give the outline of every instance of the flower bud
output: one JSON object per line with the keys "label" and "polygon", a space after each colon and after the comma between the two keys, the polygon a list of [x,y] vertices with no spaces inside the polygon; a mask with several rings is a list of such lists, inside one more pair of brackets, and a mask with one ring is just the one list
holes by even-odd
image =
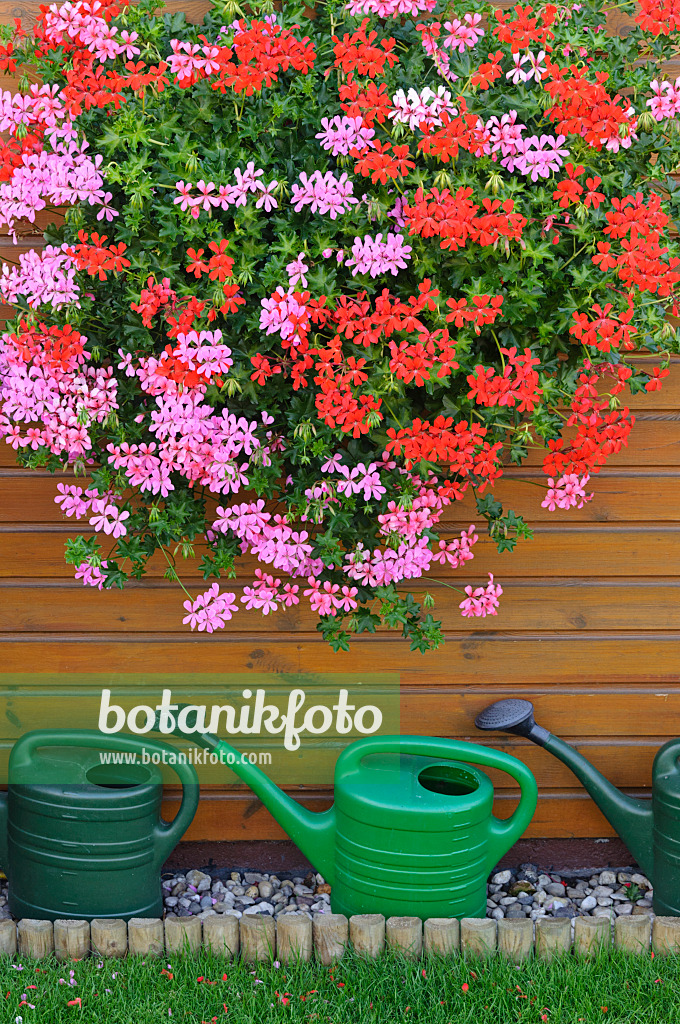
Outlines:
{"label": "flower bud", "polygon": [[497,172],[493,172],[489,177],[485,185],[485,190],[491,191],[493,195],[497,195],[503,183],[501,175]]}
{"label": "flower bud", "polygon": [[315,436],[317,432],[315,426],[309,421],[303,421],[296,426],[292,435],[296,438],[300,438],[305,442],[310,440],[313,435]]}
{"label": "flower bud", "polygon": [[638,116],[638,127],[644,131],[649,131],[653,130],[657,123],[656,119],[650,111],[643,111]]}
{"label": "flower bud", "polygon": [[241,393],[243,389],[239,381],[232,377],[228,377],[225,381],[220,390],[230,398],[236,394]]}
{"label": "flower bud", "polygon": [[450,174],[445,170],[440,170],[435,176],[433,182],[434,186],[441,190],[443,188],[453,188],[453,182]]}
{"label": "flower bud", "polygon": [[198,170],[199,164],[199,159],[198,155],[196,151],[192,151],[185,164],[185,169],[188,174],[193,174]]}

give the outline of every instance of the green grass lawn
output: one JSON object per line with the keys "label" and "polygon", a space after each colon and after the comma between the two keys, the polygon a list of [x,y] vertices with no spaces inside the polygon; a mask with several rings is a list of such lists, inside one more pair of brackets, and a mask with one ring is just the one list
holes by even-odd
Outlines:
{"label": "green grass lawn", "polygon": [[395,1021],[417,1024],[505,1024],[516,1022],[560,1024],[612,1024],[616,1021],[673,1024],[680,1021],[680,957],[635,957],[617,953],[590,960],[567,956],[549,963],[533,959],[518,967],[497,956],[485,960],[457,957],[410,962],[392,955],[376,962],[348,956],[331,968],[310,964],[256,966],[206,955],[191,958],[100,960],[95,958],[71,964],[58,964],[54,961],[0,962],[0,1024],[59,1024],[63,1022],[119,1024],[231,1024],[284,1021],[326,1024]]}

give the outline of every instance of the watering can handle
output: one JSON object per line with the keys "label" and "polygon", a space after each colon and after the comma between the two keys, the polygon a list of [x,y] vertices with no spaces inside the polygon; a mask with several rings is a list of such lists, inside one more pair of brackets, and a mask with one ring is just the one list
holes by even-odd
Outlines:
{"label": "watering can handle", "polygon": [[[12,767],[28,767],[36,750],[48,746],[72,746],[119,751],[126,749],[140,754],[151,748],[159,753],[165,751],[174,758],[178,752],[168,744],[154,739],[116,734],[108,735],[95,730],[35,730],[25,734],[15,744],[12,751]],[[162,864],[189,826],[197,810],[199,798],[199,784],[197,774],[193,766],[187,763],[169,761],[167,765],[175,771],[182,785],[182,799],[178,813],[170,823],[159,819],[155,829],[156,863]]]}
{"label": "watering can handle", "polygon": [[401,753],[459,760],[496,768],[512,776],[519,784],[521,793],[519,805],[508,819],[503,820],[491,815],[489,826],[490,835],[497,839],[499,843],[490,847],[490,855],[494,862],[489,865],[489,870],[494,867],[500,857],[498,844],[505,846],[505,853],[527,827],[536,809],[538,791],[535,779],[531,771],[517,758],[480,745],[452,739],[442,739],[418,736],[382,736],[363,739],[349,745],[341,754],[336,765],[336,775],[357,769],[363,757],[371,754],[386,753]]}

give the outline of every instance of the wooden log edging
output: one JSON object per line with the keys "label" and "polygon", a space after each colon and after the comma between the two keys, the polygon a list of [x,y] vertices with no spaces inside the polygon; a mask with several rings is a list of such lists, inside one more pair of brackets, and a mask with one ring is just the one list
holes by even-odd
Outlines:
{"label": "wooden log edging", "polygon": [[357,915],[350,918],[338,914],[284,915],[276,921],[268,915],[210,915],[205,917],[117,920],[110,919],[41,921],[29,919],[0,921],[0,956],[21,956],[33,959],[55,956],[60,960],[79,960],[89,955],[100,956],[196,954],[205,949],[229,959],[239,955],[249,962],[316,960],[328,966],[350,949],[362,956],[377,957],[389,951],[412,960],[455,953],[476,956],[502,955],[518,963],[534,955],[545,959],[570,954],[591,956],[600,950],[620,950],[635,955],[652,951],[661,956],[680,953],[680,918],[640,915],[617,917],[612,925],[610,917],[540,918],[535,923],[527,918],[495,920],[484,918],[447,919],[385,918],[381,915]]}

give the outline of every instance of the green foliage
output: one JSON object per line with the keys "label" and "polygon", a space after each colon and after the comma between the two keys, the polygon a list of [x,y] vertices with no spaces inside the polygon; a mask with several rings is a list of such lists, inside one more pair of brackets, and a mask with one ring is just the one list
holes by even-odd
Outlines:
{"label": "green foliage", "polygon": [[[22,322],[67,323],[84,335],[91,366],[114,368],[118,407],[105,423],[88,422],[94,454],[101,464],[58,457],[44,447],[19,451],[26,467],[88,472],[90,485],[128,511],[127,535],[115,538],[77,537],[66,544],[66,561],[76,566],[104,564],[103,587],[119,587],[144,574],[148,560],[159,552],[167,564],[166,576],[180,580],[184,562],[197,555],[204,580],[232,578],[242,549],[238,538],[212,529],[217,502],[230,503],[229,491],[215,493],[175,471],[171,491],[160,496],[133,485],[108,463],[107,446],[150,444],[152,400],[120,369],[121,358],[160,359],[169,342],[169,322],[191,300],[204,303],[194,319],[193,330],[220,330],[231,351],[233,366],[223,380],[211,381],[204,399],[218,415],[233,415],[259,424],[264,410],[271,418],[257,440],[273,444],[267,458],[254,459],[248,470],[248,493],[237,500],[266,499],[273,514],[286,516],[309,535],[324,581],[348,583],[342,559],[360,544],[364,550],[399,549],[400,535],[383,536],[378,518],[392,501],[411,509],[420,488],[449,478],[475,492],[477,512],[499,552],[511,551],[533,533],[521,517],[488,492],[484,473],[466,472],[457,477],[445,460],[424,457],[404,474],[404,462],[383,469],[385,495],[339,492],[337,475],[321,468],[338,452],[347,467],[377,465],[390,441],[390,433],[441,416],[482,427],[489,445],[500,443],[504,464],[521,465],[531,450],[558,443],[585,364],[616,369],[632,358],[624,346],[612,350],[581,344],[571,331],[575,315],[612,301],[617,313],[626,309],[628,291],[612,271],[603,272],[593,262],[614,200],[660,193],[670,218],[680,221],[680,190],[672,174],[680,162],[680,135],[676,123],[658,124],[646,110],[650,79],[659,75],[671,42],[635,28],[624,38],[592,41],[593,27],[605,18],[600,0],[588,0],[572,9],[560,8],[553,28],[552,59],[564,64],[589,45],[586,68],[589,82],[607,74],[611,95],[625,95],[639,113],[636,140],[617,153],[570,134],[567,143],[572,165],[583,165],[580,181],[596,177],[606,202],[560,207],[554,193],[565,171],[532,182],[531,176],[507,172],[497,151],[476,156],[462,148],[452,161],[441,162],[417,146],[423,134],[389,119],[376,125],[377,138],[392,145],[407,145],[416,167],[406,175],[382,181],[360,176],[354,156],[333,156],[317,141],[322,119],[344,115],[338,86],[348,84],[351,77],[334,66],[334,39],[359,28],[361,17],[349,17],[341,0],[318,0],[312,20],[305,2],[284,2],[282,20],[296,38],[309,37],[315,48],[314,64],[306,74],[286,66],[260,90],[222,92],[204,77],[182,89],[167,68],[168,86],[125,90],[120,109],[92,106],[77,118],[92,152],[103,158],[100,168],[117,215],[111,224],[97,219],[97,206],[83,201],[67,211],[62,227],[50,227],[45,236],[54,245],[78,245],[79,232],[108,232],[109,242],[123,245],[131,266],[104,279],[80,273],[81,302],[57,311],[31,309],[21,297],[13,330]],[[427,280],[440,292],[424,317],[429,332],[447,329],[447,300],[502,295],[502,318],[450,328],[456,363],[449,375],[437,363],[424,381],[409,380],[395,371],[390,343],[408,342],[404,329],[361,344],[349,332],[343,340],[337,373],[349,357],[366,360],[369,392],[379,404],[366,430],[355,437],[319,414],[319,388],[312,369],[302,387],[292,383],[288,356],[276,331],[265,333],[260,320],[264,300],[289,287],[286,266],[302,253],[308,266],[307,284],[296,286],[333,312],[344,299],[366,295],[372,309],[384,288],[404,302]],[[527,133],[555,132],[550,96],[536,82],[510,86],[506,45],[500,82],[486,91],[470,83],[479,63],[500,46],[489,31],[475,50],[450,51],[457,82],[444,82],[420,43],[419,18],[372,19],[379,40],[394,38],[400,62],[377,79],[389,95],[428,88],[448,91],[487,121],[515,110]],[[485,201],[511,202],[526,221],[521,237],[440,248],[439,239],[409,232],[401,222],[397,199],[413,202],[417,189],[468,189],[478,210]],[[335,650],[347,650],[350,635],[372,634],[382,625],[408,639],[412,650],[426,650],[443,642],[442,624],[430,615],[431,593],[420,600],[393,587],[359,585],[359,608],[322,617],[316,627]],[[148,65],[170,60],[171,40],[216,42],[224,26],[245,15],[246,5],[217,0],[200,26],[188,24],[183,13],[156,13],[155,0],[120,9],[114,25],[139,33],[140,57]],[[264,210],[254,195],[244,205],[199,210],[195,218],[176,201],[178,182],[233,184],[235,170],[263,169],[265,183],[275,181],[276,209]],[[474,374],[482,367],[504,374],[509,348],[538,357],[541,399],[526,408],[518,401],[478,402],[469,393]],[[348,172],[360,202],[335,219],[290,202],[301,174]],[[351,273],[346,264],[356,239],[399,230],[413,249],[405,269],[376,277]],[[679,349],[678,336],[665,315],[673,297],[646,292],[635,311],[635,341],[660,356],[660,364]],[[189,271],[190,252],[226,240],[242,304],[222,311],[222,283]],[[150,327],[136,309],[144,289],[167,279],[175,294],[173,310],[153,316]],[[61,46],[30,59],[46,83],[62,88],[73,58]],[[439,2],[435,14],[443,19],[468,11],[486,13],[494,25],[490,7]],[[256,382],[253,359],[264,356],[286,371]],[[313,325],[308,342],[313,353],[332,341],[328,325]],[[632,364],[631,394],[645,390],[651,376]],[[275,12],[272,2],[250,2],[247,10],[260,18]],[[233,28],[225,28],[220,45],[235,45]],[[625,408],[625,400],[612,392],[610,409]],[[437,542],[436,522],[422,535]],[[425,584],[445,573],[433,565]],[[632,0],[618,6],[624,13],[634,13]]]}

